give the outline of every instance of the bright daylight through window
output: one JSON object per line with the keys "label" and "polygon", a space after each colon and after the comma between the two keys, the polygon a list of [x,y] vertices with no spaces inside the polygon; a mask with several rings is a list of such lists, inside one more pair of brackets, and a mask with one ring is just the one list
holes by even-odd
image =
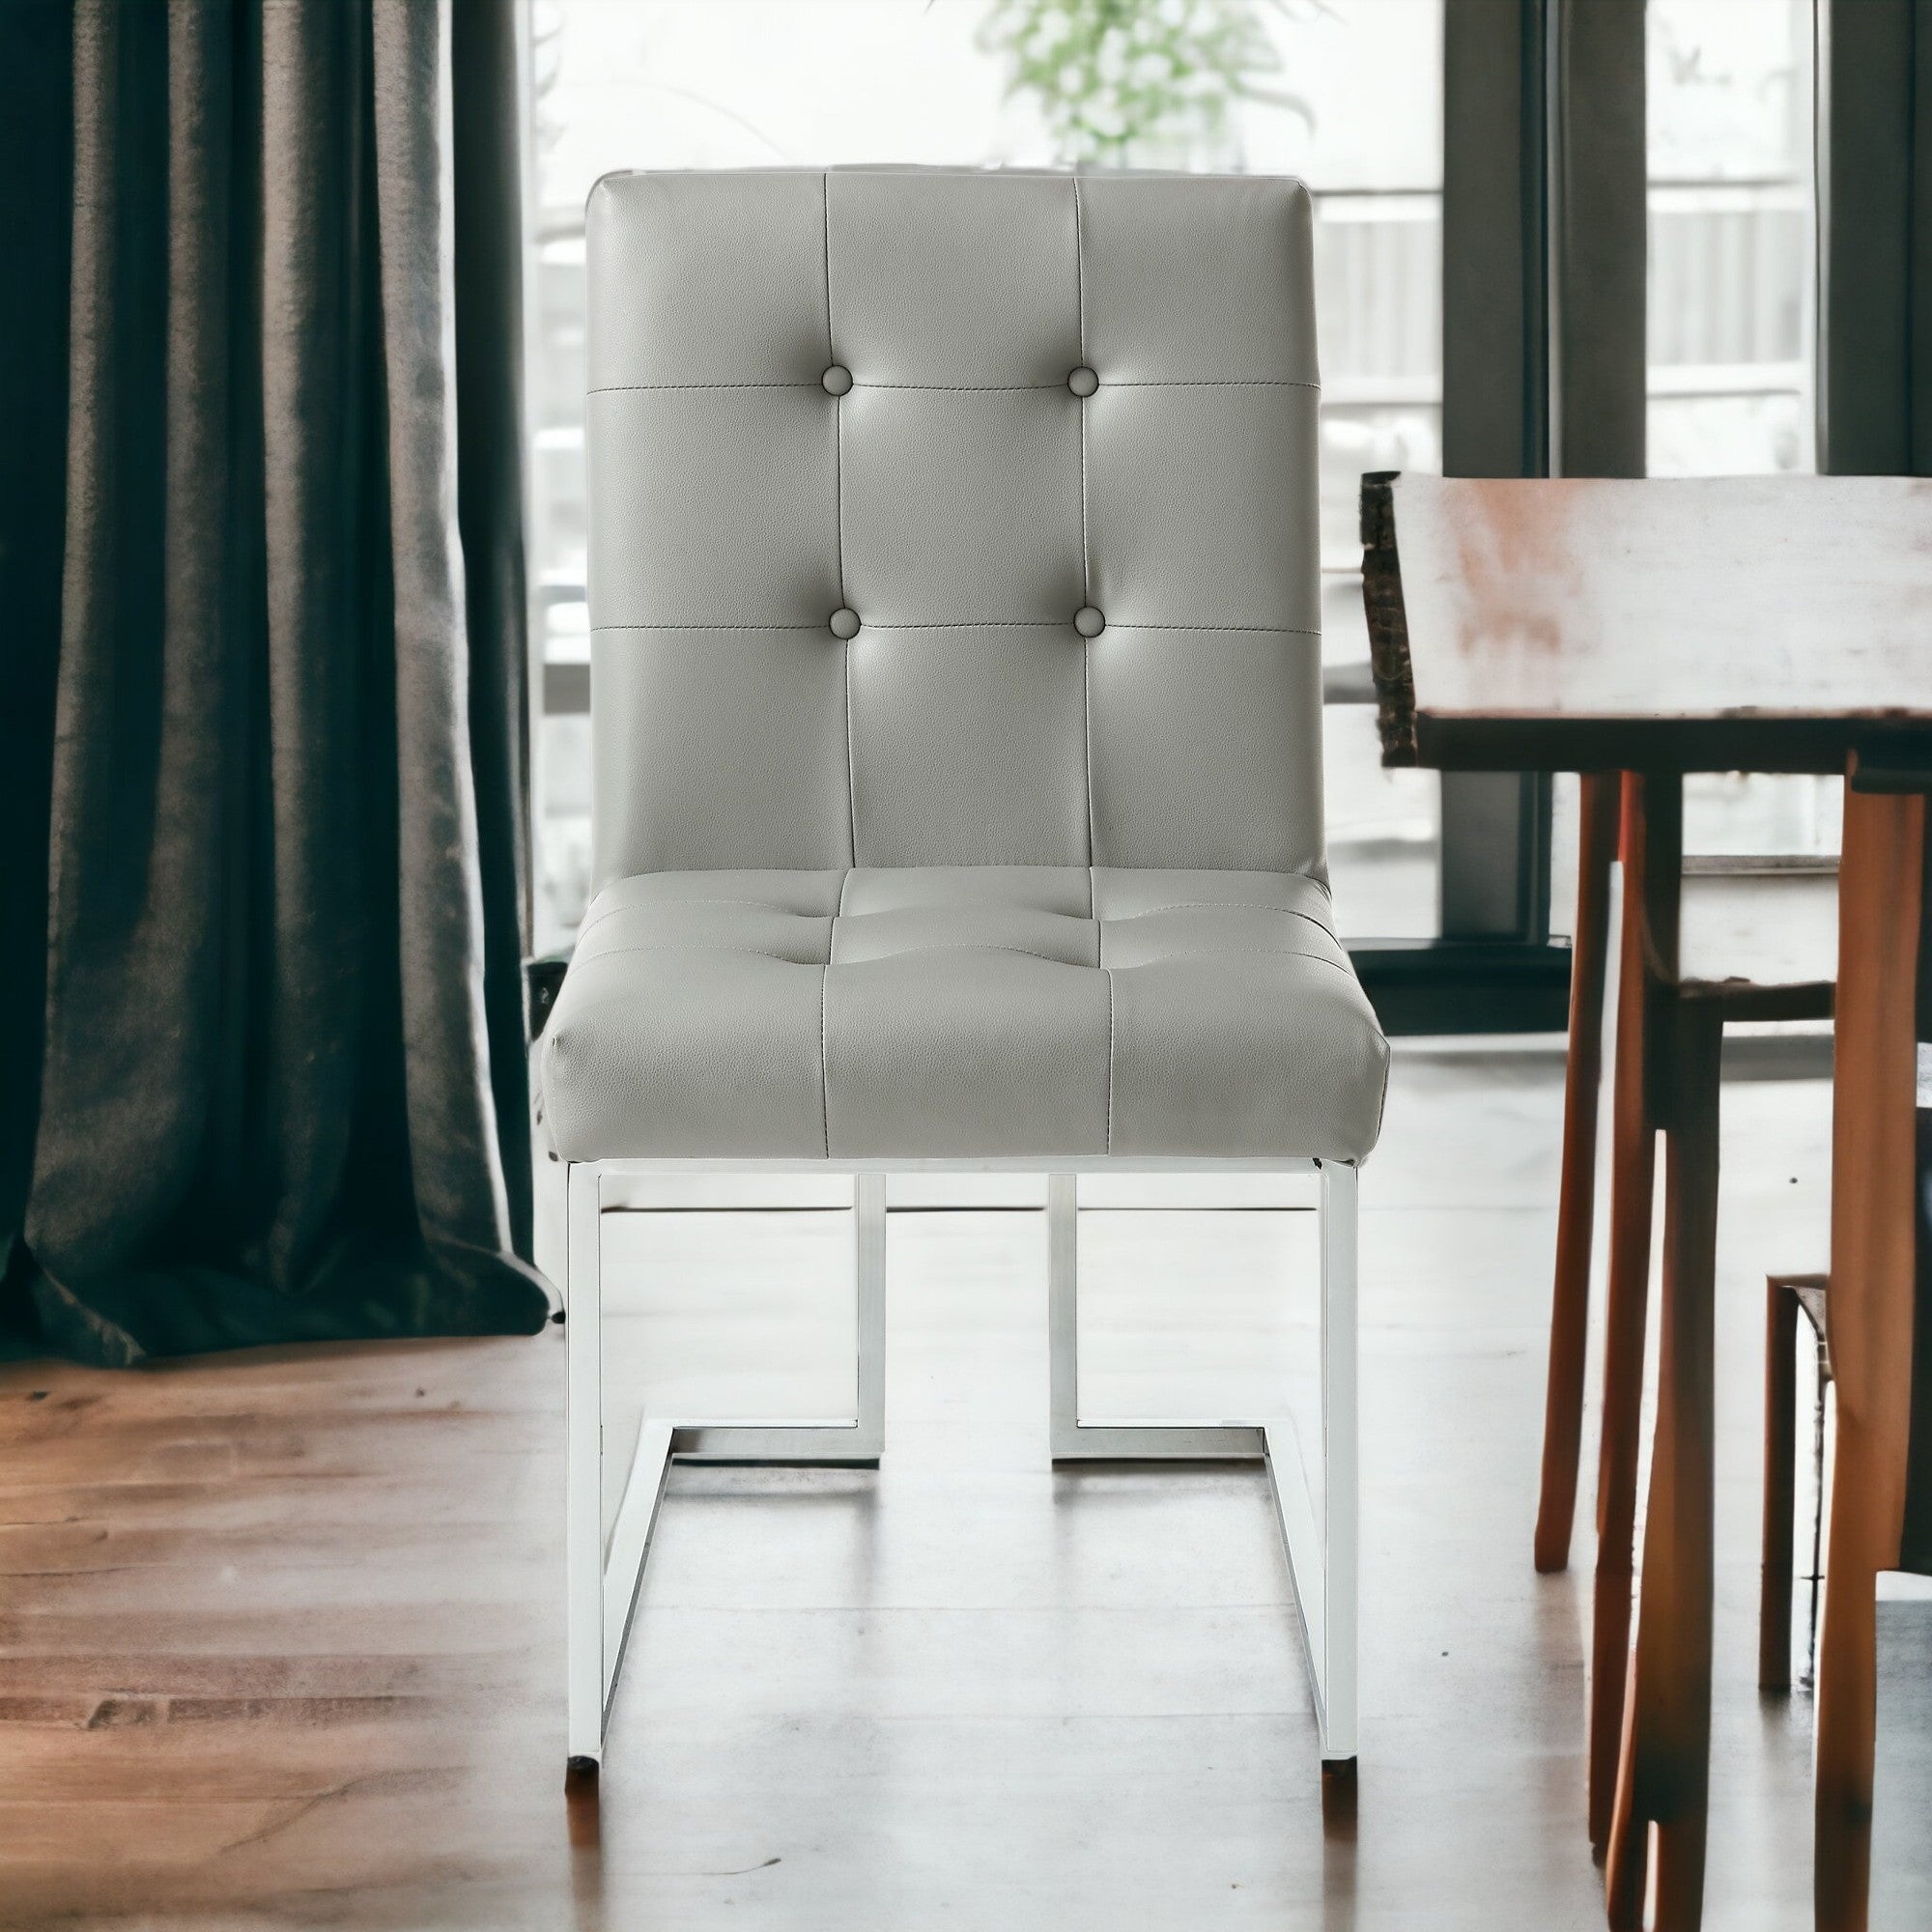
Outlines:
{"label": "bright daylight through window", "polygon": [[[1648,470],[1654,476],[1808,472],[1815,469],[1814,26],[1811,0],[1649,0],[1647,131],[1649,164]],[[1841,786],[1837,779],[1759,775],[1694,775],[1686,785],[1686,838],[1691,851],[1753,855],[1827,853],[1837,850]]]}

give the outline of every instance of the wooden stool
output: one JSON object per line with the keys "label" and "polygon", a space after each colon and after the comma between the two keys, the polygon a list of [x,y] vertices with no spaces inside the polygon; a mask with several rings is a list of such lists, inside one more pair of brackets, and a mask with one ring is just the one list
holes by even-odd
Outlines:
{"label": "wooden stool", "polygon": [[[1536,1570],[1558,1573],[1568,1565],[1578,1478],[1589,1320],[1590,1272],[1595,1226],[1596,1172],[1612,863],[1622,858],[1628,882],[1637,867],[1623,832],[1622,781],[1618,774],[1595,773],[1580,778],[1577,896],[1575,921],[1563,1133],[1542,1466],[1534,1547]],[[1619,1054],[1613,1080],[1615,1163],[1631,1184],[1612,1193],[1612,1271],[1619,1252],[1648,1258],[1653,1150],[1637,1117],[1642,1070],[1634,1054]],[[1627,928],[1620,1006],[1634,1035],[1640,1025],[1641,944]],[[1777,861],[1744,859],[1684,862],[1687,872],[1768,873]],[[1620,1368],[1634,1339],[1614,1326],[1609,1345]],[[1799,1017],[1830,1017],[1829,992]],[[1832,861],[1799,859],[1794,865],[1825,873]],[[1641,1327],[1634,1340],[1640,1360]]]}
{"label": "wooden stool", "polygon": [[[1817,962],[1778,955],[1768,982],[1718,977],[1725,965],[1758,951],[1747,920],[1719,920],[1710,964],[1683,955],[1681,882],[1688,873],[1714,889],[1790,869],[1782,860],[1684,860],[1680,781],[1625,775],[1585,775],[1569,1064],[1537,1562],[1540,1571],[1563,1569],[1571,1541],[1581,1429],[1605,981],[1608,955],[1608,865],[1619,857],[1625,873],[1613,1095],[1613,1149],[1589,1713],[1589,1835],[1599,1857],[1611,1858],[1631,1665],[1636,1511],[1658,1133],[1670,1126],[1677,1141],[1670,1190],[1681,1206],[1666,1212],[1659,1451],[1672,1479],[1697,1491],[1709,1472],[1709,1309],[1678,1334],[1677,1314],[1709,1301],[1713,1286],[1721,1031],[1728,1022],[1830,1019],[1833,982],[1805,975]],[[1652,1775],[1631,1791],[1630,1822],[1668,1780],[1663,1764],[1702,1762],[1702,1743],[1650,1724]],[[1642,1861],[1619,1859],[1625,1917]],[[1666,1507],[1646,1541],[1664,1548],[1677,1518]],[[1697,1512],[1679,1538],[1698,1548],[1708,1540]],[[1701,1594],[1682,1606],[1689,1622],[1709,1628]],[[1831,891],[1830,861],[1812,861],[1819,886]],[[1673,1566],[1658,1581],[1660,1599],[1673,1588]],[[1647,1675],[1656,1684],[1671,1674],[1654,1661]],[[1668,1650],[1654,1624],[1650,1651]],[[1696,1858],[1672,1861],[1688,1875]]]}

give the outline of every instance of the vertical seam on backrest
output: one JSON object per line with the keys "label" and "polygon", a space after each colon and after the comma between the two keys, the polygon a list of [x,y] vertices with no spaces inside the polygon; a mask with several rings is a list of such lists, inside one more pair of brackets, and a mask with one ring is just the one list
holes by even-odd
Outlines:
{"label": "vertical seam on backrest", "polygon": [[1087,809],[1088,848],[1090,873],[1096,859],[1094,794],[1092,720],[1091,713],[1091,666],[1093,639],[1081,638],[1083,663],[1083,726]]}
{"label": "vertical seam on backrest", "polygon": [[827,998],[829,986],[829,972],[837,932],[838,920],[843,915],[844,897],[851,873],[849,868],[842,873],[833,918],[828,924],[826,939],[827,954],[821,973],[819,1034],[821,1083],[821,1110],[825,1154],[830,1158],[829,1109],[829,1058],[827,1042]]}
{"label": "vertical seam on backrest", "polygon": [[827,367],[836,361],[836,350],[834,345],[830,272],[829,221],[829,170],[821,170],[821,199],[823,250],[825,267]]}
{"label": "vertical seam on backrest", "polygon": [[1083,725],[1087,810],[1088,848],[1090,872],[1096,860],[1091,687],[1091,670],[1093,640],[1083,638],[1081,641],[1083,660]]}
{"label": "vertical seam on backrest", "polygon": [[[842,398],[835,396],[835,526],[837,553],[838,592],[841,608],[845,606],[846,592],[843,571],[842,527]],[[837,365],[837,353],[835,345],[830,253],[829,208],[829,170],[821,173],[822,234],[824,259],[827,369]]]}
{"label": "vertical seam on backrest", "polygon": [[853,747],[853,724],[851,672],[850,667],[852,639],[840,640],[841,657],[844,684],[844,705],[847,744],[848,792],[848,838],[850,866],[857,867],[856,830],[856,769]]}
{"label": "vertical seam on backrest", "polygon": [[1115,984],[1113,969],[1103,966],[1108,995],[1108,1037],[1106,1151],[1110,1155],[1113,1151],[1115,1070]]}
{"label": "vertical seam on backrest", "polygon": [[821,1080],[821,1110],[825,1157],[830,1158],[829,1117],[829,1065],[827,1047],[826,1008],[831,944],[829,936],[827,963],[821,967],[821,983],[819,1007],[819,1038]]}
{"label": "vertical seam on backrest", "polygon": [[827,998],[829,986],[829,971],[837,937],[838,923],[844,915],[844,902],[852,871],[849,867],[841,875],[834,915],[828,925],[826,961],[821,973],[820,1019],[821,1103],[826,1157],[830,1158],[829,1117],[829,1058],[827,1044]]}
{"label": "vertical seam on backrest", "polygon": [[[1087,366],[1084,308],[1084,224],[1077,170],[1071,180],[1075,224],[1076,269],[1076,323],[1080,366]],[[1086,398],[1079,398],[1081,526],[1083,582],[1083,601],[1092,604],[1092,587],[1088,526],[1087,474]]]}
{"label": "vertical seam on backrest", "polygon": [[[1083,749],[1090,874],[1095,857],[1091,686],[1092,639],[1081,638],[1083,665]],[[1083,590],[1083,606],[1093,605],[1088,521],[1087,431],[1087,397],[1076,397],[1079,433],[1079,475]],[[1077,169],[1071,178],[1075,224],[1076,276],[1076,323],[1080,367],[1087,366],[1084,310],[1084,225]],[[1090,878],[1090,916],[1092,906]]]}
{"label": "vertical seam on backrest", "polygon": [[[856,787],[851,684],[851,639],[840,639],[845,719],[848,783],[848,854],[851,865],[856,866]],[[842,522],[842,427],[843,396],[835,396],[835,519],[836,569],[839,609],[848,608],[843,567]],[[821,171],[822,238],[824,258],[827,369],[837,364],[833,314],[829,216],[829,171]]]}
{"label": "vertical seam on backrest", "polygon": [[1090,864],[1090,918],[1096,925],[1096,962],[1105,976],[1108,999],[1108,1042],[1105,1151],[1111,1154],[1114,1127],[1115,985],[1113,971],[1104,962],[1104,923],[1099,917],[1097,907],[1097,869]]}
{"label": "vertical seam on backrest", "polygon": [[840,607],[847,607],[846,588],[843,572],[842,525],[842,419],[843,398],[834,398],[835,421],[835,530],[838,595]]}

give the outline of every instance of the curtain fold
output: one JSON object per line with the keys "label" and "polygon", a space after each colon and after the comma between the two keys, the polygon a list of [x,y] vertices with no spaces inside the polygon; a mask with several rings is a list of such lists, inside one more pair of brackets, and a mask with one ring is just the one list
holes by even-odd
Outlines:
{"label": "curtain fold", "polygon": [[[528,1218],[520,1006],[525,689],[519,412],[515,74],[514,0],[463,0],[461,68],[446,0],[77,0],[72,9],[72,173],[66,502],[45,926],[4,943],[45,945],[39,1113],[11,1306],[32,1312],[27,1345],[109,1363],[213,1347],[354,1335],[534,1330],[548,1311],[543,1283],[514,1253]],[[469,156],[497,156],[469,212],[456,128]]]}
{"label": "curtain fold", "polygon": [[0,610],[6,613],[0,645],[0,1341],[31,1321],[17,1250],[32,1162],[40,1085],[45,996],[52,750],[59,656],[68,411],[70,242],[72,226],[71,0],[18,0],[0,10]]}

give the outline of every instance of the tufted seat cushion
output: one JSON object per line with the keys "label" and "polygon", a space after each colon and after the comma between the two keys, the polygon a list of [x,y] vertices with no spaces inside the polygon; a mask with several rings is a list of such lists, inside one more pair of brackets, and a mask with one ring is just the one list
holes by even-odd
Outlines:
{"label": "tufted seat cushion", "polygon": [[545,1038],[551,1130],[564,1157],[1131,1154],[1359,1158],[1376,1142],[1387,1049],[1330,923],[1327,891],[1306,875],[1223,871],[987,867],[643,874],[613,883],[593,905]]}
{"label": "tufted seat cushion", "polygon": [[568,1159],[1104,1154],[1359,1157],[1377,1136],[1386,1048],[1331,924],[1323,858],[1316,372],[1309,195],[1293,180],[859,169],[612,175],[588,205],[587,438],[595,897],[547,1032],[542,1069],[551,1133]]}

